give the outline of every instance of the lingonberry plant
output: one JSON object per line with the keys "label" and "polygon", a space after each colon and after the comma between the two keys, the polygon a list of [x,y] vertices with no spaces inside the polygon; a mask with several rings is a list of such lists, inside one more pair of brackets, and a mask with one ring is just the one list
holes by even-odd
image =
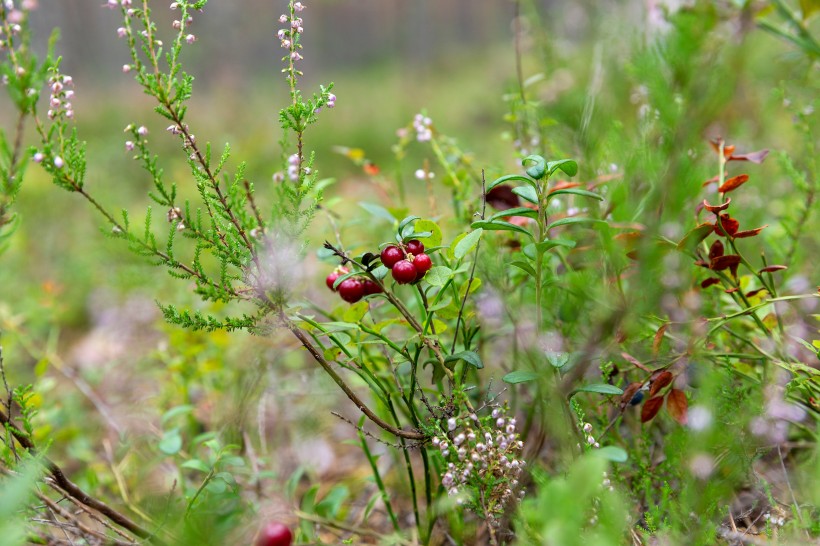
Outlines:
{"label": "lingonberry plant", "polygon": [[[0,409],[0,536],[14,544],[242,544],[275,545],[335,543],[440,544],[555,544],[746,543],[754,533],[817,539],[817,491],[800,491],[792,475],[817,481],[818,343],[808,325],[818,296],[808,285],[813,270],[796,259],[812,233],[817,163],[810,108],[793,111],[808,151],[800,160],[781,154],[784,169],[804,196],[775,215],[750,188],[766,175],[768,151],[742,153],[719,137],[711,140],[716,162],[702,137],[734,117],[725,88],[745,65],[736,58],[715,60],[715,41],[735,28],[745,32],[753,5],[738,9],[704,3],[652,15],[648,45],[629,49],[628,64],[606,89],[603,57],[623,52],[595,47],[587,91],[561,96],[588,63],[563,66],[532,6],[514,2],[515,82],[504,97],[510,161],[469,153],[444,132],[453,120],[423,109],[398,130],[394,167],[381,170],[360,148],[336,147],[360,168],[385,199],[361,204],[368,228],[339,201],[324,199],[335,179],[321,178],[312,136],[333,133],[334,84],[304,91],[302,35],[311,31],[310,4],[289,0],[275,27],[287,98],[278,116],[280,154],[237,163],[229,145],[214,147],[188,111],[195,88],[185,54],[202,42],[197,23],[208,15],[206,1],[107,0],[126,55],[122,69],[150,100],[166,131],[154,131],[149,112],[130,108],[122,146],[148,186],[151,206],[141,213],[109,205],[111,198],[96,188],[86,161],[98,161],[75,126],[74,79],[63,71],[53,38],[42,61],[35,56],[29,20],[37,1],[0,2],[2,77],[16,115],[10,135],[0,131],[0,252],[18,222],[13,210],[31,163],[102,216],[105,235],[169,273],[195,299],[151,291],[167,323],[167,340],[151,355],[164,367],[160,378],[184,394],[159,389],[160,411],[144,440],[132,440],[81,376],[62,361],[51,337],[42,343],[0,305],[0,327],[14,335],[41,379],[49,364],[74,384],[119,434],[63,448],[71,420],[52,412],[35,386],[11,386],[0,358],[5,398]],[[289,406],[286,371],[315,369],[348,400],[332,411],[370,476],[366,484],[296,471],[278,491],[291,503],[284,518],[263,488],[283,451],[266,431],[267,411],[257,411],[258,432],[244,422],[262,374],[216,373],[248,355],[229,353],[227,332],[246,330],[272,346],[272,394]],[[236,426],[206,417],[213,394],[237,390]],[[525,79],[526,44],[540,44],[544,73]],[[811,32],[799,24],[795,35],[776,31],[814,59]],[[332,398],[313,377],[305,420]],[[104,445],[105,465],[83,454],[94,442]],[[77,485],[68,474],[87,467],[93,476]],[[164,139],[174,141],[177,158],[158,152]],[[784,20],[799,21],[782,2],[774,2]],[[721,71],[718,89],[705,77],[715,67]],[[268,171],[272,183],[260,183],[257,173]]]}

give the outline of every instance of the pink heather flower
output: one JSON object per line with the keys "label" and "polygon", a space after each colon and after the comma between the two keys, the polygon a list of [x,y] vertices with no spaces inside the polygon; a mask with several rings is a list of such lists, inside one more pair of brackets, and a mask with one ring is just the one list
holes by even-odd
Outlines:
{"label": "pink heather flower", "polygon": [[144,136],[148,134],[149,131],[148,130],[145,126],[140,126],[137,130],[137,134],[141,135],[139,136]]}
{"label": "pink heather flower", "polygon": [[71,99],[74,95],[74,91],[72,90],[68,90],[64,92],[64,97],[67,99]]}
{"label": "pink heather flower", "polygon": [[104,7],[108,7],[109,9],[113,9],[117,7],[119,4],[118,0],[108,0]]}
{"label": "pink heather flower", "polygon": [[125,147],[126,151],[130,151],[134,150],[135,146],[134,142],[132,141],[126,141],[125,143]]}
{"label": "pink heather flower", "polygon": [[57,81],[52,84],[51,88],[52,92],[57,93],[58,93],[63,90],[63,85],[61,82]]}
{"label": "pink heather flower", "polygon": [[47,117],[50,119],[54,119],[55,115],[55,114],[54,110],[49,109],[47,112]]}
{"label": "pink heather flower", "polygon": [[289,48],[291,44],[290,40],[284,39],[281,43],[281,47],[285,48],[285,49]]}
{"label": "pink heather flower", "polygon": [[64,160],[59,156],[56,156],[53,161],[54,166],[59,169],[63,168],[64,164]]}
{"label": "pink heather flower", "polygon": [[174,3],[171,3],[169,7],[170,7],[171,10],[175,10],[178,9],[179,5],[177,2],[172,2]]}
{"label": "pink heather flower", "polygon": [[26,72],[26,70],[22,67],[18,67],[16,70],[17,75],[20,76],[24,75]]}
{"label": "pink heather flower", "polygon": [[50,99],[50,103],[53,108],[57,108],[62,104],[61,100],[57,97],[53,97]]}
{"label": "pink heather flower", "polygon": [[196,39],[195,35],[191,34],[188,34],[185,38],[186,41],[189,45],[194,43],[196,40]]}
{"label": "pink heather flower", "polygon": [[291,27],[292,29],[296,29],[301,26],[301,19],[297,18],[291,21]]}
{"label": "pink heather flower", "polygon": [[288,16],[283,14],[281,16],[280,14],[279,21],[281,23],[287,23],[288,21]]}
{"label": "pink heather flower", "polygon": [[449,418],[447,422],[447,426],[449,431],[453,431],[456,427],[457,426],[457,422],[455,418]]}
{"label": "pink heather flower", "polygon": [[121,4],[123,7],[127,7],[131,6],[132,2],[132,0],[121,0]]}
{"label": "pink heather flower", "polygon": [[71,109],[67,109],[65,113],[65,116],[70,119],[73,118],[74,114],[73,110]]}
{"label": "pink heather flower", "polygon": [[295,29],[298,34],[302,34],[304,31],[303,27],[301,26],[299,26]]}
{"label": "pink heather flower", "polygon": [[331,93],[329,93],[327,97],[327,106],[328,108],[332,108],[335,106],[336,98],[335,94]]}
{"label": "pink heather flower", "polygon": [[289,165],[295,166],[299,164],[300,159],[298,154],[293,154],[289,156],[287,161]]}
{"label": "pink heather flower", "polygon": [[122,71],[124,73],[129,73],[132,69],[131,65],[127,64],[125,64],[124,66],[123,64]]}
{"label": "pink heather flower", "polygon": [[295,51],[293,52],[292,52],[290,56],[293,61],[297,61],[303,59],[303,56],[297,52]]}
{"label": "pink heather flower", "polygon": [[32,160],[36,163],[40,163],[42,162],[44,158],[44,154],[40,152],[38,152],[33,155]]}
{"label": "pink heather flower", "polygon": [[181,28],[181,21],[177,20],[174,20],[172,24],[172,27],[177,30]]}
{"label": "pink heather flower", "polygon": [[284,40],[288,33],[288,31],[284,29],[280,29],[277,33],[277,37],[281,40]]}
{"label": "pink heather flower", "polygon": [[21,4],[22,9],[29,11],[36,9],[37,9],[38,5],[38,4],[37,0],[24,0]]}
{"label": "pink heather flower", "polygon": [[127,31],[126,28],[122,27],[120,27],[117,29],[117,33],[118,37],[122,38],[126,36],[127,35]]}
{"label": "pink heather flower", "polygon": [[299,12],[303,11],[304,7],[304,5],[300,2],[295,2],[293,5],[293,7],[294,11]]}
{"label": "pink heather flower", "polygon": [[62,76],[62,80],[64,84],[69,86],[72,85],[73,85],[73,78],[70,76]]}

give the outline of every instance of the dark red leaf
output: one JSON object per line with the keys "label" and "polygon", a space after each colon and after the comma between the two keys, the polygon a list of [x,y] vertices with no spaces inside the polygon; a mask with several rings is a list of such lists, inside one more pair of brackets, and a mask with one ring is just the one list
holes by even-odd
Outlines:
{"label": "dark red leaf", "polygon": [[752,290],[744,295],[748,298],[753,297],[762,292],[767,290],[764,288],[758,288],[760,289]]}
{"label": "dark red leaf", "polygon": [[739,289],[739,287],[731,287],[733,288],[725,289],[724,291],[725,293],[730,294],[738,291]]}
{"label": "dark red leaf", "polygon": [[650,398],[655,396],[659,391],[670,384],[674,378],[673,374],[671,372],[664,370],[655,377],[652,381],[650,388],[649,394]]}
{"label": "dark red leaf", "polygon": [[703,207],[710,212],[714,213],[726,210],[731,202],[731,198],[727,198],[726,202],[719,205],[713,205],[709,204],[705,199],[703,202]]}
{"label": "dark red leaf", "polygon": [[712,270],[719,271],[727,269],[740,263],[741,259],[739,255],[725,255],[712,259],[710,263],[710,267]]}
{"label": "dark red leaf", "polygon": [[521,204],[520,198],[516,194],[512,192],[512,187],[508,185],[502,184],[495,187],[486,193],[486,202],[498,211],[519,207]]}
{"label": "dark red leaf", "polygon": [[715,240],[710,247],[709,252],[709,256],[708,254],[710,260],[724,255],[724,246],[720,240]]}
{"label": "dark red leaf", "polygon": [[661,395],[657,397],[651,398],[644,403],[641,413],[641,422],[644,423],[654,418],[661,408],[663,404],[664,399]]}
{"label": "dark red leaf", "polygon": [[688,420],[688,401],[684,392],[677,389],[672,389],[667,396],[667,409],[670,414],[676,421],[682,425],[686,425]]}
{"label": "dark red leaf", "polygon": [[739,231],[734,234],[734,238],[745,238],[752,237],[757,235],[764,229],[769,226],[768,225],[757,228],[751,230]]}
{"label": "dark red leaf", "polygon": [[626,352],[621,352],[621,356],[636,367],[648,373],[652,371],[644,365],[637,359]]}
{"label": "dark red leaf", "polygon": [[720,283],[720,279],[714,277],[710,277],[701,282],[701,288],[704,289],[710,286]]}
{"label": "dark red leaf", "polygon": [[642,382],[633,382],[628,385],[624,390],[624,392],[621,397],[619,405],[622,411],[630,402],[635,394],[642,386]]}
{"label": "dark red leaf", "polygon": [[719,182],[719,176],[716,176],[706,181],[702,184],[703,187],[707,186],[710,184]]}
{"label": "dark red leaf", "polygon": [[788,269],[788,267],[784,265],[772,265],[764,267],[760,271],[760,273],[767,272],[772,272],[777,271],[784,270]]}
{"label": "dark red leaf", "polygon": [[726,193],[732,191],[736,189],[748,181],[749,177],[747,174],[742,174],[728,179],[717,189],[721,193]]}
{"label": "dark red leaf", "polygon": [[658,354],[665,332],[668,326],[668,323],[666,323],[661,326],[657,330],[654,337],[652,351],[653,349],[653,354]]}
{"label": "dark red leaf", "polygon": [[720,236],[725,236],[726,232],[730,236],[734,236],[737,232],[739,227],[739,223],[736,219],[731,218],[729,214],[721,214],[718,222],[714,226],[714,232]]}
{"label": "dark red leaf", "polygon": [[740,154],[736,155],[732,154],[728,157],[728,161],[749,161],[758,164],[762,163],[766,158],[769,153],[769,149],[765,149],[754,152],[752,152],[745,154]]}
{"label": "dark red leaf", "polygon": [[702,260],[697,260],[695,263],[695,265],[706,268],[710,268],[710,263]]}

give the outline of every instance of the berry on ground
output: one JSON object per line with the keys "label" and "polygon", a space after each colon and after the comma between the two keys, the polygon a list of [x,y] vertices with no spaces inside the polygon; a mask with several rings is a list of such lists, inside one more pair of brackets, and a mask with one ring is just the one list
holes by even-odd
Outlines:
{"label": "berry on ground", "polygon": [[432,263],[430,258],[427,254],[422,253],[414,255],[413,264],[417,272],[417,278],[422,278],[432,267]]}
{"label": "berry on ground", "polygon": [[382,288],[378,284],[369,279],[368,279],[363,282],[364,294],[365,296],[375,294],[382,293]]}
{"label": "berry on ground", "polygon": [[360,300],[364,295],[364,283],[360,280],[356,278],[348,278],[339,284],[338,291],[343,300],[350,303],[354,303]]}
{"label": "berry on ground", "polygon": [[290,546],[292,543],[293,535],[289,528],[283,524],[273,522],[275,523],[268,523],[261,531],[256,541],[256,546]]}
{"label": "berry on ground", "polygon": [[423,244],[418,240],[415,239],[408,241],[405,245],[407,252],[415,255],[419,255],[424,253],[425,248]]}
{"label": "berry on ground", "polygon": [[401,249],[394,245],[389,245],[382,251],[381,256],[381,261],[388,269],[392,269],[395,264],[404,258],[404,254]]}
{"label": "berry on ground", "polygon": [[333,285],[338,278],[339,277],[349,272],[347,268],[339,266],[332,272],[326,277],[326,284],[328,288],[334,291]]}
{"label": "berry on ground", "polygon": [[395,280],[400,284],[405,284],[413,282],[417,277],[418,273],[415,266],[409,260],[401,260],[394,265],[392,269],[392,274]]}

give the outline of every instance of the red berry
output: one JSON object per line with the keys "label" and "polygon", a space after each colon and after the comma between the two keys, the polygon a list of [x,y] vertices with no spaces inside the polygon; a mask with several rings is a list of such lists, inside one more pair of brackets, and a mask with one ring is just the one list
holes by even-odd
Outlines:
{"label": "red berry", "polygon": [[422,278],[432,267],[432,262],[430,258],[427,254],[419,253],[421,254],[414,255],[413,265],[417,272],[417,278]]}
{"label": "red berry", "polygon": [[349,272],[348,269],[340,266],[338,267],[326,277],[326,284],[328,288],[334,291],[333,285],[338,278],[339,277]]}
{"label": "red berry", "polygon": [[371,280],[368,279],[363,282],[364,294],[365,296],[375,294],[381,293],[382,289],[379,285]]}
{"label": "red berry", "polygon": [[417,276],[417,271],[413,263],[407,260],[402,260],[393,265],[392,274],[395,280],[400,284],[406,284],[414,281]]}
{"label": "red berry", "polygon": [[261,531],[256,541],[256,546],[289,546],[292,544],[293,536],[289,528],[283,524],[279,523],[268,523]]}
{"label": "red berry", "polygon": [[389,245],[382,251],[381,256],[381,261],[387,268],[392,269],[395,264],[404,258],[404,253],[397,246],[393,245]]}
{"label": "red berry", "polygon": [[358,278],[348,278],[340,283],[337,288],[342,299],[350,303],[354,303],[360,300],[364,295],[364,285]]}
{"label": "red berry", "polygon": [[415,239],[410,241],[405,244],[408,253],[410,253],[414,255],[418,255],[424,253],[425,248],[423,244],[418,240]]}

